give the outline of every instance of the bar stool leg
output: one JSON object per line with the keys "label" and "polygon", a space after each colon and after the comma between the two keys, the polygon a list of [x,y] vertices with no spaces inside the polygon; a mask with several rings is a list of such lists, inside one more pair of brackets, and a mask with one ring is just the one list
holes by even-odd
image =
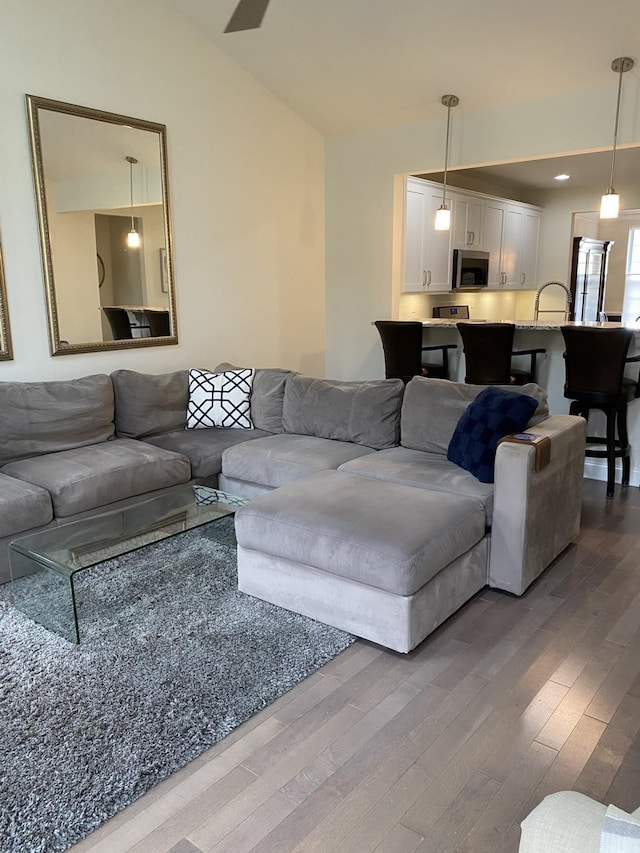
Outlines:
{"label": "bar stool leg", "polygon": [[616,409],[611,408],[606,411],[606,442],[607,464],[607,487],[606,498],[613,497],[614,493],[615,478],[616,444]]}
{"label": "bar stool leg", "polygon": [[622,485],[628,485],[630,478],[630,449],[628,440],[627,421],[627,405],[625,400],[618,408],[618,431],[619,445],[622,452]]}

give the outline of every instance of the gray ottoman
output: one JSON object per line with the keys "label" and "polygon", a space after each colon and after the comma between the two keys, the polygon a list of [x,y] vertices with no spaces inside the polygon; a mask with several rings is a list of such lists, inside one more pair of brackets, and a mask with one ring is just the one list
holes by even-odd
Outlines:
{"label": "gray ottoman", "polygon": [[400,485],[336,471],[325,471],[302,478],[252,501],[237,511],[235,520],[238,549],[239,590],[401,652],[409,651],[486,584],[488,557],[485,515],[482,503],[471,498]]}

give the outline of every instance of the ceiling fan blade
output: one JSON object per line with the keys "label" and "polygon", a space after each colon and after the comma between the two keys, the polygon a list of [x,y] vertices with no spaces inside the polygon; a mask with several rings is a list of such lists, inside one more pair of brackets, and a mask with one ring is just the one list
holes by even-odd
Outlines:
{"label": "ceiling fan blade", "polygon": [[242,31],[246,30],[259,28],[261,24],[270,0],[240,0],[224,31],[225,33]]}

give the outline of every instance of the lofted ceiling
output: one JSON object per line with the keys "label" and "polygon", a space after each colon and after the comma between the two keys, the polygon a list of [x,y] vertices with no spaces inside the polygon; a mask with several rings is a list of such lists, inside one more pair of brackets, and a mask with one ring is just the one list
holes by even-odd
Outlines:
{"label": "lofted ceiling", "polygon": [[609,66],[613,58],[626,54],[636,59],[636,67],[627,76],[639,78],[640,3],[636,0],[613,0],[608,5],[596,0],[541,0],[526,3],[509,0],[437,0],[270,0],[261,28],[250,31],[223,33],[238,0],[167,0],[181,15],[325,136],[417,123],[442,114],[441,95],[450,92],[460,95],[460,108],[476,111],[506,104],[610,85],[614,98],[616,79]]}

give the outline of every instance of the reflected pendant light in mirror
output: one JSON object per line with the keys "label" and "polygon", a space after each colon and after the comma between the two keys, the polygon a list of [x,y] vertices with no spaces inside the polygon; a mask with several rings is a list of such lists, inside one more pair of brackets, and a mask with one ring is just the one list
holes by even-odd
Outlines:
{"label": "reflected pendant light in mirror", "polygon": [[635,62],[629,57],[619,57],[614,59],[611,65],[612,70],[619,75],[612,153],[612,158],[610,179],[608,191],[601,197],[600,218],[607,219],[617,218],[619,213],[619,196],[616,192],[613,185],[614,177],[618,127],[622,84],[622,75],[633,68]]}
{"label": "reflected pendant light in mirror", "polygon": [[127,238],[127,244],[129,248],[140,248],[140,236],[135,227],[133,211],[134,204],[133,199],[133,165],[138,163],[138,159],[132,156],[128,156],[124,159],[129,163],[130,179],[130,197],[131,219],[131,229],[128,233]]}
{"label": "reflected pendant light in mirror", "polygon": [[459,98],[455,95],[449,94],[442,96],[441,103],[447,107],[447,118],[444,167],[443,194],[442,206],[436,211],[435,222],[435,230],[444,231],[450,230],[451,224],[451,210],[447,207],[446,200],[447,177],[450,133],[450,121],[451,109],[459,104]]}

